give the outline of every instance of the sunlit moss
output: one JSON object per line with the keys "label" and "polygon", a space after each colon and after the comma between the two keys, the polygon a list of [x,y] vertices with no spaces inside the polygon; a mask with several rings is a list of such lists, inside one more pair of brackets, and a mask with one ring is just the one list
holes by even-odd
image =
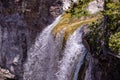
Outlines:
{"label": "sunlit moss", "polygon": [[107,29],[106,30],[108,31],[108,35],[111,31],[112,35],[110,35],[109,39],[109,43],[108,43],[111,50],[114,52],[120,53],[120,32],[118,32],[118,27],[120,27],[119,24],[120,26],[120,2],[108,2],[106,5],[106,10],[104,14],[106,17],[107,15],[107,25],[106,23]]}
{"label": "sunlit moss", "polygon": [[110,36],[109,41],[109,46],[112,51],[120,53],[120,32],[118,32]]}

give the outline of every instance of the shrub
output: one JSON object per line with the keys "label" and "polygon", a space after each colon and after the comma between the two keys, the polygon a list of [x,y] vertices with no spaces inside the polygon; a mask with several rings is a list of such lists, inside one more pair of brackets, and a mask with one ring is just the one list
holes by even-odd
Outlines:
{"label": "shrub", "polygon": [[109,41],[109,45],[110,49],[114,52],[120,53],[120,32],[118,32],[110,36]]}

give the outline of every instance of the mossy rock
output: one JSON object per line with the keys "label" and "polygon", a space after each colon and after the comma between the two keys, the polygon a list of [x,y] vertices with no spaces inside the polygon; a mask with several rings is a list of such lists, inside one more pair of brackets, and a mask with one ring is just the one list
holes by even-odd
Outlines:
{"label": "mossy rock", "polygon": [[98,14],[90,15],[87,10],[88,4],[91,0],[85,0],[83,1],[79,0],[79,2],[78,3],[74,3],[72,4],[70,9],[63,14],[62,17],[61,21],[56,25],[52,32],[55,36],[61,31],[64,29],[65,29],[64,37],[65,41],[66,41],[69,36],[70,35],[78,28],[83,25],[87,25],[85,24],[89,25],[96,21],[98,19],[102,18],[101,13],[100,15]]}

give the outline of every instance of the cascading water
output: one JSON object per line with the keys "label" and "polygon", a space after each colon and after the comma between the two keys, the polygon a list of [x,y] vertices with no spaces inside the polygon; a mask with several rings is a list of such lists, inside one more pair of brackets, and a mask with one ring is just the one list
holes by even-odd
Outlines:
{"label": "cascading water", "polygon": [[[59,21],[61,18],[61,16],[59,16],[56,20],[41,33],[40,36],[37,37],[35,44],[29,51],[28,53],[28,57],[26,63],[24,65],[24,80],[77,80],[79,70],[83,62],[84,58],[86,54],[86,48],[85,50],[83,43],[82,45],[82,41],[83,27],[82,27],[78,29],[71,35],[66,44],[64,51],[62,51],[62,40],[63,34],[59,34],[56,38],[55,41],[52,34],[51,33],[52,30]],[[59,56],[61,54],[63,54],[63,56],[60,61]],[[61,53],[62,52],[64,53]]]}
{"label": "cascading water", "polygon": [[[95,37],[91,38],[92,27],[96,26],[96,27],[100,28],[105,26],[104,25],[100,25],[106,23],[103,21],[104,17],[100,12],[104,7],[104,5],[108,5],[107,8],[108,6],[116,4],[120,1],[111,0],[115,2],[112,2],[104,3],[106,1],[102,0],[90,0],[82,2],[84,0],[59,0],[55,1],[52,5],[51,1],[54,2],[54,0],[51,0],[49,5],[45,6],[48,2],[49,0],[42,1],[42,0],[38,3],[36,1],[38,0],[32,1],[38,6],[30,6],[28,5],[32,3],[26,2],[27,6],[25,4],[25,8],[30,8],[24,11],[27,13],[22,17],[19,13],[22,10],[18,10],[21,5],[14,5],[13,7],[17,6],[17,8],[15,9],[8,10],[4,10],[5,5],[3,4],[7,2],[3,0],[4,1],[0,1],[0,3],[3,8],[3,9],[1,8],[2,15],[3,19],[0,21],[5,22],[0,24],[0,42],[1,46],[0,47],[1,51],[0,62],[2,63],[2,67],[0,67],[0,79],[3,74],[2,78],[11,78],[15,78],[14,77],[20,80],[107,80],[110,78],[114,80],[120,80],[115,77],[119,77],[119,68],[118,70],[119,65],[115,56],[110,55],[111,51],[110,52],[105,47],[105,55],[104,52],[104,48],[102,49],[101,49],[101,45],[99,46],[95,45],[101,50],[96,51],[90,51],[95,53],[92,53],[93,54],[88,53],[87,48],[88,44],[84,43],[88,40],[91,45]],[[40,24],[44,25],[44,23],[40,22],[41,20],[45,20],[43,22],[49,21],[44,18],[51,16],[49,15],[50,13],[55,16],[59,13],[60,13],[61,7],[61,1],[63,1],[63,10],[67,10],[62,16],[60,15],[53,23],[43,30],[41,34],[38,35],[36,39],[34,44],[33,44],[29,42],[34,42],[33,36],[35,39],[37,32],[35,32],[33,27],[25,27],[32,21],[26,20],[26,17],[33,15],[30,19],[34,18],[36,23],[36,19],[38,19],[39,20]],[[80,26],[83,25],[91,26],[91,30],[89,34],[89,30],[85,29],[88,35],[87,36],[86,40],[82,41],[82,36],[84,32],[84,26]],[[7,77],[5,72],[9,73],[11,72],[12,77],[7,76]],[[27,22],[24,26],[21,24],[21,20]],[[39,7],[39,4],[41,9],[37,10],[32,8],[36,8]],[[47,13],[45,12],[49,13],[42,16],[40,15],[43,13]],[[101,40],[97,40],[99,45],[100,42],[101,44]],[[94,50],[94,47],[90,47],[91,50]],[[8,5],[12,7],[10,4],[14,2],[10,2]],[[42,12],[42,8],[47,8],[43,11]],[[37,14],[38,12],[42,13],[38,15]],[[14,20],[11,21],[12,16]],[[18,20],[19,24],[15,21]],[[95,54],[99,53],[100,51],[100,55]],[[20,20],[16,19],[20,17]],[[14,15],[15,13],[15,18],[12,14]],[[113,64],[111,64],[115,62],[117,63]],[[18,4],[19,0],[17,3],[14,4]],[[7,19],[10,17],[10,20]],[[113,19],[110,16],[111,20]],[[6,71],[6,69],[9,69],[9,70]],[[8,27],[6,26],[10,26],[10,28]],[[9,45],[5,44],[10,44],[10,47]],[[114,73],[114,69],[116,70]],[[27,16],[25,15],[30,14]],[[31,48],[28,50],[26,49]],[[33,33],[33,35],[30,34]],[[116,5],[115,8],[117,7]],[[4,19],[5,16],[5,21]],[[99,38],[99,33],[98,36]],[[27,56],[26,54],[27,51]]]}
{"label": "cascading water", "polygon": [[[87,52],[83,44],[82,43],[83,27],[82,27],[78,29],[71,35],[67,41],[64,49],[62,49],[63,43],[64,30],[60,33],[56,35],[56,37],[55,39],[52,33],[52,31],[53,29],[62,18],[61,19],[61,14],[52,24],[45,29],[43,31],[36,39],[36,41],[34,45],[32,46],[28,52],[27,60],[26,61],[24,65],[24,71],[23,80],[77,80],[78,76],[78,73],[81,66],[83,62],[85,56]],[[70,2],[66,2],[65,4],[69,3]],[[65,0],[68,1],[70,0]]]}
{"label": "cascading water", "polygon": [[[54,39],[51,33],[52,30],[59,21],[61,18],[61,16],[59,16],[53,23],[44,30],[43,31],[40,35],[40,36],[37,37],[35,44],[28,52],[28,55],[26,63],[24,65],[24,80],[55,80],[54,77],[54,72],[55,74],[54,70],[50,70],[54,68],[55,68],[54,65],[56,63],[52,62],[55,60],[55,57],[57,53],[55,48],[56,48],[55,46]],[[53,72],[50,72],[51,71]]]}
{"label": "cascading water", "polygon": [[78,76],[80,69],[81,71],[81,68],[84,63],[85,58],[88,51],[83,47],[83,49],[81,53],[81,57],[80,55],[78,63],[76,66],[76,67],[73,80],[78,80],[78,78],[79,74]]}
{"label": "cascading water", "polygon": [[[83,27],[82,27],[78,29],[72,34],[74,35],[71,35],[66,44],[64,52],[64,55],[61,61],[60,62],[59,71],[58,69],[57,76],[57,80],[73,80],[77,80],[79,70],[83,62],[85,56],[87,52],[83,44],[82,43],[82,37],[83,31]],[[76,67],[76,71],[75,69],[75,65]],[[76,65],[78,63],[77,67]],[[75,71],[74,73],[74,69]],[[73,78],[74,76],[74,79]]]}

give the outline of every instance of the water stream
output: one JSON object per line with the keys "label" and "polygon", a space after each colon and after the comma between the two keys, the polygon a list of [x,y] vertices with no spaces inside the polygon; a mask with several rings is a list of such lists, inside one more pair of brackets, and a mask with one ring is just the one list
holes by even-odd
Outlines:
{"label": "water stream", "polygon": [[[78,78],[78,74],[81,67],[83,63],[85,56],[87,52],[82,42],[82,38],[84,26],[81,26],[83,27],[77,29],[68,39],[67,41],[64,49],[62,49],[63,41],[62,43],[63,39],[64,33],[63,34],[61,30],[61,33],[57,34],[56,38],[55,39],[52,33],[53,28],[57,25],[58,22],[62,19],[60,14],[53,23],[45,28],[37,37],[35,42],[28,52],[27,60],[26,61],[24,65],[24,71],[23,80],[77,80]],[[70,3],[68,6],[69,0],[65,0],[64,5],[66,4],[67,5],[62,7],[67,9],[70,5]]]}
{"label": "water stream", "polygon": [[83,44],[82,43],[82,37],[83,31],[83,27],[82,27],[78,29],[70,36],[70,38],[68,40],[64,50],[64,54],[63,52],[64,55],[61,61],[60,62],[59,71],[58,69],[57,76],[57,80],[77,80],[78,76],[78,73],[82,64],[83,64],[84,58],[87,52]]}
{"label": "water stream", "polygon": [[55,62],[53,62],[55,59],[55,55],[56,57],[57,52],[55,48],[56,48],[53,36],[51,33],[52,30],[59,21],[61,18],[61,16],[57,17],[55,21],[44,30],[43,31],[36,39],[36,42],[35,43],[28,52],[28,55],[26,63],[24,65],[24,80],[57,80],[52,78],[54,78],[54,73],[55,73],[53,69],[52,72],[50,72],[54,67]]}

